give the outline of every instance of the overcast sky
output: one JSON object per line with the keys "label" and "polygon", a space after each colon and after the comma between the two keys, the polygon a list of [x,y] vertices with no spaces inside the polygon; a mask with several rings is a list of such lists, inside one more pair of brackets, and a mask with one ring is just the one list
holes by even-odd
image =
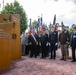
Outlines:
{"label": "overcast sky", "polygon": [[[76,0],[19,0],[17,1],[21,4],[19,5],[22,5],[27,15],[29,21],[30,17],[31,18],[33,22],[33,20],[37,20],[39,15],[40,17],[42,13],[43,15],[43,21],[48,24],[51,22],[52,24],[53,22],[54,14],[56,14],[56,22],[61,24],[61,21],[63,21],[65,25],[71,26],[74,22],[76,25],[76,3],[75,5]],[[15,1],[13,0],[5,0],[5,5],[8,1],[9,3]],[[0,0],[0,4],[2,4],[2,0]],[[1,7],[0,9],[1,11]]]}

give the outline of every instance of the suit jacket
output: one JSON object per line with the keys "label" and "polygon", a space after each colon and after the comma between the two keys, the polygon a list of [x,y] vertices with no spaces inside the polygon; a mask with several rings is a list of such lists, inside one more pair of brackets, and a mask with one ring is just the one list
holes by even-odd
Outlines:
{"label": "suit jacket", "polygon": [[[71,46],[75,46],[76,44],[76,43],[73,38],[74,32],[72,32],[70,38],[70,44]],[[76,33],[75,32],[75,34],[76,34]]]}
{"label": "suit jacket", "polygon": [[62,44],[66,44],[66,42],[69,42],[70,38],[69,32],[66,30],[65,30],[61,32],[59,38],[59,42]]}
{"label": "suit jacket", "polygon": [[41,44],[46,44],[48,41],[48,34],[45,33],[41,35]]}
{"label": "suit jacket", "polygon": [[36,41],[39,42],[39,38],[38,34],[35,34]]}
{"label": "suit jacket", "polygon": [[50,32],[49,35],[49,42],[50,44],[54,44],[58,42],[58,32],[56,31],[52,31],[54,32]]}
{"label": "suit jacket", "polygon": [[[30,33],[28,40],[29,43],[31,43],[31,45],[36,45],[36,42]],[[36,38],[34,34],[35,40]]]}
{"label": "suit jacket", "polygon": [[25,40],[26,35],[24,33],[21,38],[21,45],[25,45],[26,43],[26,38]]}

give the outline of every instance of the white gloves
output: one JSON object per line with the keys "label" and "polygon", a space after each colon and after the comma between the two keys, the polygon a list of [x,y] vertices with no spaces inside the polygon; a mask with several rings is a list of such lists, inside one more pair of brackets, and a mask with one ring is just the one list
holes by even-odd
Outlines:
{"label": "white gloves", "polygon": [[51,44],[49,42],[49,46],[51,46]]}
{"label": "white gloves", "polygon": [[31,41],[29,44],[30,45],[32,45]]}
{"label": "white gloves", "polygon": [[55,46],[59,45],[57,44],[59,43],[55,43]]}
{"label": "white gloves", "polygon": [[48,43],[45,45],[48,46]]}

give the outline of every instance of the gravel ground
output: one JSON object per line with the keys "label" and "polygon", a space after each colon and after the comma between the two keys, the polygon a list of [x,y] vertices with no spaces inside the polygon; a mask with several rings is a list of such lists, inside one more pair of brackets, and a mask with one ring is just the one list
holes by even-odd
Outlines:
{"label": "gravel ground", "polygon": [[[30,58],[27,56],[23,56],[21,60],[19,60],[13,61],[11,66],[10,69],[6,70],[0,72],[0,75],[76,75],[76,62],[71,62],[71,59],[67,59],[67,61],[62,61],[60,60],[61,56],[60,53],[61,55],[60,50],[57,51],[57,56],[56,60],[51,59],[50,60],[48,56],[46,59],[40,59],[40,57],[36,58]],[[71,56],[71,53],[70,54]]]}

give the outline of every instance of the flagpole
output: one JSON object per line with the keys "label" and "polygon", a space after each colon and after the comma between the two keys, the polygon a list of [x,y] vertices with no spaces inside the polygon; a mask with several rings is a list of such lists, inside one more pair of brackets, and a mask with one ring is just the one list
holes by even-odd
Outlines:
{"label": "flagpole", "polygon": [[49,30],[51,31],[51,22],[50,24],[49,28],[50,26]]}
{"label": "flagpole", "polygon": [[3,10],[4,8],[4,0],[3,1]]}
{"label": "flagpole", "polygon": [[64,25],[63,21],[62,20],[61,25]]}
{"label": "flagpole", "polygon": [[53,25],[57,24],[56,23],[56,15],[55,13],[53,21]]}
{"label": "flagpole", "polygon": [[38,30],[39,32],[40,22],[40,16],[38,16]]}
{"label": "flagpole", "polygon": [[29,27],[31,27],[32,23],[31,25],[31,17],[30,19],[30,23]]}
{"label": "flagpole", "polygon": [[41,13],[41,26],[43,24],[42,15]]}

